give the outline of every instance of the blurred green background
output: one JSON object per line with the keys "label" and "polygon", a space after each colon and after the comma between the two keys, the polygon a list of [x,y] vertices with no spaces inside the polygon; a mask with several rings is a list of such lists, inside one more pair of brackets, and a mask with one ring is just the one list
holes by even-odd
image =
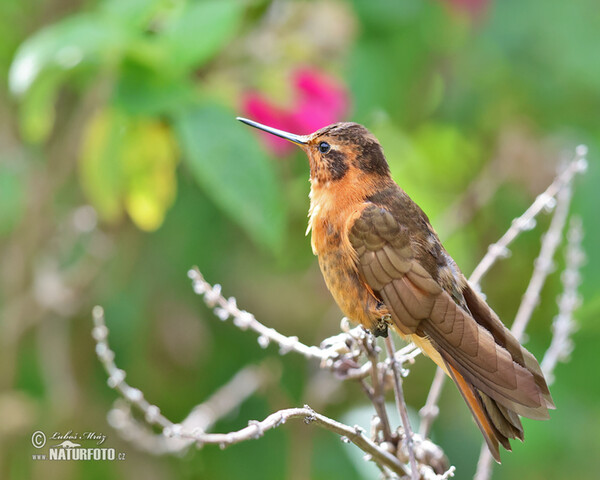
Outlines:
{"label": "blurred green background", "polygon": [[[600,12],[596,0],[303,1],[222,0],[7,0],[0,7],[0,479],[139,478],[356,479],[377,477],[356,452],[332,434],[294,421],[256,440],[221,450],[212,446],[177,457],[151,456],[120,438],[105,420],[116,394],[108,388],[90,336],[92,305],[104,305],[117,363],[128,372],[128,380],[177,422],[245,365],[271,358],[274,380],[216,425],[215,432],[237,429],[278,409],[306,404],[334,418],[368,420],[371,413],[358,383],[343,384],[296,355],[279,356],[275,347],[259,349],[254,335],[217,320],[192,291],[186,272],[193,264],[263,322],[310,345],[339,331],[340,313],[327,292],[305,234],[309,168],[301,151],[282,151],[233,119],[240,113],[303,134],[334,121],[353,120],[364,124],[380,138],[397,182],[425,209],[451,254],[467,275],[493,242],[550,182],[558,163],[582,142],[590,147],[590,169],[577,183],[573,211],[584,218],[586,256],[574,350],[568,363],[559,365],[551,389],[558,408],[547,423],[525,420],[526,444],[517,443],[494,473],[494,479],[595,478],[600,470],[600,383],[597,375],[600,301],[599,213],[600,89]],[[512,257],[497,264],[482,284],[488,300],[508,325],[514,317],[550,217],[515,242]],[[432,438],[444,448],[460,479],[472,477],[482,439],[456,389],[447,383]],[[44,462],[32,460],[31,434],[35,432],[95,431],[108,435],[107,445],[128,454],[123,462]],[[548,344],[561,281],[557,273],[549,279],[529,329],[528,348],[540,358]],[[434,370],[432,362],[420,356],[405,383],[406,398],[414,413],[423,405]]]}

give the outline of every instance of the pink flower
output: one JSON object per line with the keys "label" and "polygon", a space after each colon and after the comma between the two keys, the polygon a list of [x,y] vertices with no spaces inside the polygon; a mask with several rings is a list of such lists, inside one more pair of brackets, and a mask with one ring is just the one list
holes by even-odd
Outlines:
{"label": "pink flower", "polygon": [[[311,133],[327,125],[341,120],[348,111],[349,102],[347,90],[336,80],[316,70],[306,68],[295,71],[292,75],[293,88],[295,95],[292,105],[286,108],[276,105],[270,100],[258,92],[250,92],[243,97],[243,110],[248,117],[263,124],[297,134],[306,134]],[[285,140],[262,132],[261,137],[268,149],[277,155],[284,156],[294,149],[294,145]]]}

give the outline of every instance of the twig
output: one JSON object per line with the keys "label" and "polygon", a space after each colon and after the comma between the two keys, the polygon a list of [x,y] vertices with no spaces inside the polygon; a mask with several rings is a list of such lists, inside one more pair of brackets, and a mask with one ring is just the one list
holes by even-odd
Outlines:
{"label": "twig", "polygon": [[545,283],[547,277],[551,272],[554,267],[554,255],[561,242],[565,225],[569,211],[571,196],[571,189],[569,185],[565,185],[558,195],[557,200],[557,205],[548,230],[543,237],[540,252],[534,263],[534,270],[512,325],[511,331],[518,340],[521,340],[535,308],[539,302],[540,293]]}
{"label": "twig", "polygon": [[482,444],[477,464],[476,472],[474,476],[474,480],[488,480],[491,476],[493,465],[492,457],[488,447],[484,444]]}
{"label": "twig", "polygon": [[278,411],[270,415],[262,421],[250,421],[248,426],[238,431],[223,434],[215,433],[206,433],[201,429],[188,430],[181,424],[174,423],[161,414],[158,407],[149,403],[139,389],[132,387],[125,382],[125,372],[117,367],[114,361],[114,353],[108,345],[108,329],[105,323],[103,309],[98,306],[93,309],[94,328],[92,334],[96,342],[96,352],[108,375],[108,385],[119,392],[129,403],[137,407],[144,413],[146,421],[150,424],[159,426],[163,428],[163,434],[168,438],[179,438],[194,442],[199,448],[207,444],[215,444],[223,448],[242,441],[259,438],[267,431],[280,426],[289,419],[298,418],[303,418],[307,424],[312,423],[342,436],[343,440],[354,443],[378,463],[385,466],[398,475],[406,475],[409,471],[395,456],[381,448],[366,436],[362,428],[358,426],[351,427],[329,418],[316,412],[306,405],[302,408],[292,408]]}
{"label": "twig", "polygon": [[427,438],[432,424],[439,414],[439,408],[437,404],[443,387],[446,375],[442,369],[438,367],[437,369],[424,406],[420,409],[419,414],[421,420],[419,428],[419,433],[423,438]]}
{"label": "twig", "polygon": [[362,428],[358,426],[351,427],[316,412],[307,405],[302,408],[292,408],[281,410],[270,415],[261,422],[250,421],[249,426],[237,431],[224,434],[205,434],[201,435],[182,432],[181,435],[195,440],[201,446],[205,444],[216,444],[223,448],[236,443],[250,439],[260,438],[264,433],[285,423],[288,419],[297,418],[303,418],[305,423],[317,425],[340,435],[343,441],[352,442],[378,463],[386,466],[399,475],[407,474],[407,469],[396,457],[385,451],[367,437],[366,437]]}
{"label": "twig", "polygon": [[[550,185],[519,218],[514,219],[510,227],[498,241],[488,247],[488,252],[475,268],[469,279],[469,283],[476,289],[480,290],[479,283],[496,261],[501,258],[506,258],[510,253],[508,247],[517,236],[524,231],[529,230],[535,227],[535,218],[542,210],[553,208],[556,204],[555,196],[565,187],[569,185],[577,173],[583,173],[587,168],[587,162],[586,157],[588,149],[585,145],[579,145],[575,150],[575,157],[562,172],[558,174]],[[437,405],[446,376],[442,370],[438,367],[428,395],[425,407],[420,410],[421,421],[420,434],[427,438],[432,425],[439,412]]]}
{"label": "twig", "polygon": [[418,480],[420,476],[415,457],[413,441],[413,434],[409,419],[404,397],[402,385],[402,380],[398,365],[395,356],[395,349],[392,337],[388,335],[385,340],[386,347],[394,382],[393,383],[394,388],[396,405],[400,415],[404,429],[405,438],[405,442],[408,452],[411,469],[411,476],[412,480]]}
{"label": "twig", "polygon": [[379,366],[375,340],[374,337],[363,330],[363,337],[360,344],[370,362],[371,368],[371,387],[370,389],[364,380],[360,381],[362,386],[375,408],[380,421],[380,427],[385,441],[389,442],[393,441],[391,429],[385,403],[385,392],[383,380],[386,372],[382,372]]}
{"label": "twig", "polygon": [[108,342],[108,329],[105,323],[104,314],[104,310],[99,306],[95,306],[92,312],[94,323],[94,327],[91,334],[96,342],[96,353],[108,376],[107,383],[109,387],[118,391],[124,399],[141,410],[145,415],[146,421],[151,424],[158,425],[164,428],[172,427],[173,423],[160,413],[160,409],[156,406],[151,404],[144,398],[143,394],[139,389],[129,386],[125,381],[126,373],[117,367],[114,361],[115,354],[110,348]]}
{"label": "twig", "polygon": [[486,254],[476,267],[468,280],[473,286],[478,286],[481,280],[495,262],[500,258],[506,257],[509,253],[508,246],[521,232],[532,229],[535,225],[535,217],[543,210],[555,205],[554,198],[563,187],[570,183],[576,174],[585,172],[587,168],[587,162],[586,157],[588,149],[585,145],[579,145],[575,150],[575,157],[561,173],[557,176],[549,187],[540,195],[536,199],[532,205],[519,217],[513,221],[511,226],[497,242],[489,246]]}
{"label": "twig", "polygon": [[[323,340],[321,347],[304,345],[296,336],[285,336],[274,329],[267,327],[261,323],[250,313],[237,307],[236,299],[232,297],[226,298],[221,293],[222,287],[218,284],[212,285],[205,280],[198,268],[194,267],[188,271],[188,276],[192,281],[194,292],[203,296],[205,302],[214,312],[217,317],[223,321],[232,318],[235,326],[243,330],[249,329],[259,334],[258,343],[261,348],[267,348],[271,342],[279,345],[279,353],[284,354],[294,351],[310,359],[320,359],[322,368],[327,368],[337,373],[343,379],[358,379],[365,378],[370,375],[372,366],[370,361],[362,365],[349,366],[354,359],[354,355],[346,356],[349,351],[347,342],[354,341],[362,335],[362,326],[351,330],[347,326],[347,320],[342,320],[342,330],[345,332]],[[400,363],[411,362],[421,352],[413,343],[396,352],[396,358]]]}
{"label": "twig", "polygon": [[274,329],[266,327],[261,323],[250,313],[237,307],[236,300],[233,296],[226,300],[221,294],[221,286],[217,284],[213,286],[207,282],[196,267],[188,271],[188,277],[192,280],[195,293],[203,295],[205,302],[209,307],[214,309],[216,316],[223,321],[231,317],[235,325],[242,330],[250,329],[259,334],[258,341],[259,345],[263,348],[267,347],[272,340],[280,346],[280,353],[283,354],[293,350],[301,354],[307,358],[324,360],[325,356],[323,350],[314,346],[308,346],[299,341],[297,337],[293,336],[288,337],[281,334]]}
{"label": "twig", "polygon": [[567,359],[573,347],[570,335],[575,331],[576,327],[573,316],[573,312],[580,304],[581,300],[577,290],[581,278],[579,271],[585,260],[585,255],[581,246],[583,235],[582,223],[580,217],[573,217],[571,221],[567,235],[566,262],[566,267],[561,276],[563,287],[563,292],[558,301],[559,311],[553,322],[552,328],[553,334],[551,343],[545,354],[541,363],[541,367],[550,385],[554,380],[553,372],[558,361],[563,361]]}
{"label": "twig", "polygon": [[[193,408],[189,415],[181,423],[182,427],[189,431],[205,431],[209,429],[221,418],[227,415],[268,382],[272,369],[268,369],[264,364],[260,366],[247,366],[241,370],[227,383],[216,391],[209,399]],[[129,405],[122,402],[116,402],[113,408],[109,413],[109,423],[126,439],[139,448],[155,455],[170,453],[179,453],[185,449],[194,442],[188,439],[178,438],[168,438],[161,434],[156,434],[144,424],[137,421],[133,418]]]}

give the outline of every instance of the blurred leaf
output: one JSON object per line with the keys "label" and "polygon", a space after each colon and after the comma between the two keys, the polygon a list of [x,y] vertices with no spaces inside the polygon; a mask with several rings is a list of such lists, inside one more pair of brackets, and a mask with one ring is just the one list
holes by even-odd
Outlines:
{"label": "blurred leaf", "polygon": [[193,86],[186,79],[167,77],[146,67],[131,61],[125,61],[121,70],[115,93],[114,102],[121,108],[131,114],[156,115],[171,112],[181,106],[189,104],[194,95]]}
{"label": "blurred leaf", "polygon": [[3,236],[11,232],[18,224],[24,212],[25,206],[25,187],[24,176],[9,164],[2,162],[0,165],[0,236]]}
{"label": "blurred leaf", "polygon": [[51,72],[42,77],[30,88],[28,93],[24,98],[19,111],[19,118],[21,135],[25,141],[33,143],[41,143],[45,141],[52,131],[54,125],[55,115],[55,103],[58,91],[59,84],[62,77],[62,72]]}
{"label": "blurred leaf", "polygon": [[169,129],[164,125],[154,120],[129,118],[114,108],[100,112],[90,123],[85,131],[80,162],[80,170],[82,187],[101,216],[105,221],[114,222],[120,218],[124,208],[138,228],[149,231],[157,229],[162,223],[167,210],[175,200],[176,184],[175,172],[177,161],[177,149]]}
{"label": "blurred leaf", "polygon": [[241,2],[234,0],[209,0],[201,2],[188,2],[167,25],[161,36],[160,40],[166,47],[166,58],[179,71],[199,66],[212,57],[225,43],[231,39],[241,22],[243,14],[243,7]]}
{"label": "blurred leaf", "polygon": [[104,110],[97,114],[86,127],[83,136],[80,160],[80,172],[82,188],[104,221],[114,222],[122,216],[121,195],[124,190],[125,180],[123,176],[121,163],[122,147],[129,123],[125,115],[118,113],[118,111]]}
{"label": "blurred leaf", "polygon": [[168,4],[173,3],[168,0],[105,0],[100,6],[100,10],[113,18],[119,22],[130,27],[141,29],[145,28],[154,15],[162,9],[168,8]]}
{"label": "blurred leaf", "polygon": [[177,133],[188,164],[198,182],[212,198],[232,219],[240,224],[258,244],[277,250],[281,245],[284,223],[284,211],[281,191],[272,167],[268,162],[249,129],[237,124],[234,114],[220,106],[206,105],[189,109],[178,114],[175,120]]}
{"label": "blurred leaf", "polygon": [[143,230],[150,231],[155,230],[162,224],[166,211],[174,203],[176,192],[176,182],[175,173],[178,154],[175,142],[169,129],[161,123],[151,120],[142,120],[133,124],[123,149],[123,162],[128,183],[125,196],[125,206],[128,213],[136,225]]}
{"label": "blurred leaf", "polygon": [[117,23],[99,15],[89,14],[81,14],[68,17],[60,22],[38,31],[21,45],[16,54],[9,73],[9,84],[13,93],[19,95],[26,93],[41,74],[42,76],[46,70],[53,68],[68,70],[73,68],[84,62],[88,62],[105,60],[114,61],[118,59],[128,36],[127,31]]}

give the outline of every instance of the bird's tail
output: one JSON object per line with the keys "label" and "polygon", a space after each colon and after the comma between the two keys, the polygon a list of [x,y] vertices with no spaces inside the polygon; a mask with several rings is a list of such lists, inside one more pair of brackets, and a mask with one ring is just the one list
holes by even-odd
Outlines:
{"label": "bird's tail", "polygon": [[495,460],[500,462],[499,449],[499,443],[507,450],[511,450],[509,439],[517,438],[523,440],[523,429],[519,416],[524,416],[535,419],[542,420],[549,418],[548,409],[555,408],[543,374],[535,357],[521,345],[508,329],[504,326],[495,313],[471,287],[467,284],[462,292],[470,312],[477,323],[492,334],[497,345],[501,345],[508,352],[515,363],[526,369],[532,376],[539,394],[539,404],[526,405],[519,401],[508,399],[491,389],[488,395],[475,386],[467,371],[460,364],[451,365],[452,360],[446,356],[442,355],[448,373],[453,379],[469,407],[477,424],[482,432],[488,446]]}
{"label": "bird's tail", "polygon": [[508,439],[517,438],[523,441],[523,428],[517,413],[505,407],[494,400],[465,380],[463,376],[454,368],[446,362],[447,371],[456,384],[459,390],[470,409],[475,421],[482,433],[492,455],[497,462],[500,463],[499,443],[508,451],[512,450]]}

